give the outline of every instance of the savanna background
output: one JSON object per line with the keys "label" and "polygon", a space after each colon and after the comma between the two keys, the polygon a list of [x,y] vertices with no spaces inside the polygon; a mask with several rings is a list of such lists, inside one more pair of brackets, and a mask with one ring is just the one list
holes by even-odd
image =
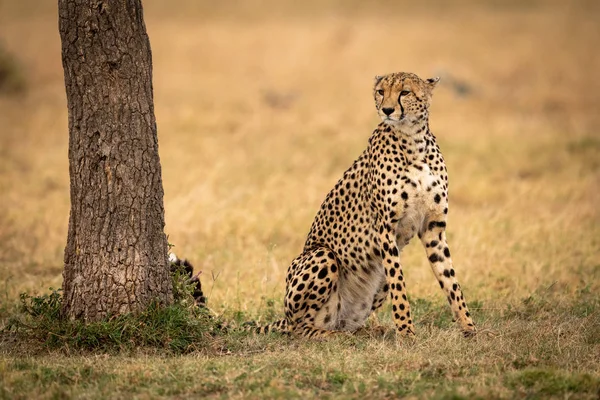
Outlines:
{"label": "savanna background", "polygon": [[[420,398],[598,398],[600,394],[600,19],[600,3],[593,1],[376,1],[306,0],[302,2],[267,0],[242,1],[144,0],[145,18],[153,53],[155,106],[165,193],[166,231],[177,255],[190,259],[199,270],[210,307],[225,319],[254,318],[264,322],[282,315],[285,273],[289,262],[300,252],[313,217],[325,195],[362,150],[378,121],[370,94],[374,75],[406,70],[424,77],[441,76],[431,107],[430,125],[444,153],[450,176],[449,240],[458,276],[481,334],[471,340],[462,338],[417,240],[404,250],[403,265],[415,316],[417,338],[413,341],[367,335],[313,342],[280,337],[224,334],[182,356],[139,349],[125,352],[78,352],[65,348],[50,351],[36,345],[15,345],[8,335],[0,335],[0,398],[115,398],[190,397],[390,398],[401,396]],[[69,210],[68,145],[67,113],[55,1],[1,0],[0,9],[0,329],[17,310],[19,293],[43,293],[60,286]],[[392,329],[388,308],[379,314],[382,323]]]}

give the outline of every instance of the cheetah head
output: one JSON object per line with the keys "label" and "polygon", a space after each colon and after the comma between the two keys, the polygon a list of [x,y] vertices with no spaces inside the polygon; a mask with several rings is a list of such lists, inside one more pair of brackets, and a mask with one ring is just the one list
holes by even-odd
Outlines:
{"label": "cheetah head", "polygon": [[382,120],[395,127],[403,131],[411,132],[411,127],[414,127],[428,118],[428,111],[433,90],[440,78],[434,78],[423,80],[414,74],[401,72],[375,77],[374,97],[378,114]]}

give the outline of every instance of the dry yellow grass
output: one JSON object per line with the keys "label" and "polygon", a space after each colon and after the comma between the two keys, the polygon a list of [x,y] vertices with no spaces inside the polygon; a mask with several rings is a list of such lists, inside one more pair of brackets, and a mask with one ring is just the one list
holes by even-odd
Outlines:
{"label": "dry yellow grass", "polygon": [[[166,2],[146,0],[145,13],[153,51],[155,102],[165,194],[166,231],[177,252],[204,270],[203,281],[211,307],[220,312],[241,310],[259,315],[267,299],[282,300],[286,267],[300,250],[313,217],[326,193],[361,151],[377,121],[370,94],[373,75],[395,71],[411,71],[423,76],[442,75],[433,100],[430,122],[446,158],[450,176],[449,240],[458,274],[467,298],[501,310],[550,285],[564,301],[579,289],[600,290],[600,24],[600,8],[595,2],[431,2],[418,6],[408,2],[306,1],[295,9],[292,3],[270,0],[224,5],[191,1]],[[5,4],[0,14],[0,40],[25,64],[29,93],[20,97],[0,96],[0,282],[6,282],[7,298],[15,298],[20,291],[38,291],[60,286],[69,207],[66,109],[55,6],[30,0]],[[403,261],[410,296],[439,302],[443,299],[418,243],[406,248]]]}
{"label": "dry yellow grass", "polygon": [[[449,230],[457,267],[469,297],[497,299],[504,295],[524,296],[541,284],[558,280],[577,287],[598,277],[600,114],[599,56],[594,49],[600,38],[596,6],[550,4],[501,8],[474,6],[408,8],[387,4],[358,11],[338,9],[329,4],[306,6],[297,16],[288,4],[262,13],[255,7],[210,10],[209,6],[182,2],[183,10],[147,1],[146,18],[154,54],[156,107],[165,192],[166,230],[178,253],[191,259],[209,275],[218,275],[210,296],[213,306],[252,306],[263,294],[281,296],[286,265],[300,250],[312,218],[325,194],[362,149],[377,120],[371,100],[371,85],[374,74],[402,70],[445,77],[434,96],[431,123],[446,156],[451,176],[451,206]],[[68,213],[67,121],[55,11],[52,7],[33,3],[5,6],[0,33],[4,42],[26,65],[30,91],[26,97],[0,99],[1,203],[2,278],[10,277],[15,291],[59,286]],[[438,294],[422,251],[413,245],[404,257],[411,292],[418,296]],[[471,91],[462,97],[453,90],[453,80],[465,81]]]}

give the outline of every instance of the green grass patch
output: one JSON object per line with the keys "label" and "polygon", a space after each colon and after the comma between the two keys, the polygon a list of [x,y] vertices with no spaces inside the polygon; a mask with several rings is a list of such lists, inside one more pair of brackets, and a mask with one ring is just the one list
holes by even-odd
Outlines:
{"label": "green grass patch", "polygon": [[76,350],[99,351],[118,351],[149,347],[166,350],[173,353],[187,353],[206,345],[207,339],[218,330],[217,322],[205,309],[185,307],[178,303],[166,307],[153,303],[143,312],[111,317],[99,322],[86,323],[76,320],[68,320],[61,317],[61,297],[59,291],[54,290],[49,294],[38,296],[21,295],[21,313],[10,319],[4,331],[15,333],[23,338],[34,339],[42,343],[50,349],[66,348]]}
{"label": "green grass patch", "polygon": [[195,306],[193,296],[194,284],[189,282],[188,277],[183,269],[177,269],[172,273],[174,303],[166,307],[154,302],[148,308],[141,312],[108,317],[98,322],[85,322],[78,320],[70,320],[63,317],[61,308],[62,302],[61,290],[50,289],[50,292],[39,296],[32,296],[25,293],[20,294],[20,307],[18,312],[9,317],[3,332],[14,334],[17,339],[37,341],[49,349],[110,352],[127,351],[143,348],[150,348],[177,354],[187,353],[207,347],[211,337],[219,333],[222,326],[221,321],[212,315],[208,309]]}
{"label": "green grass patch", "polygon": [[576,394],[580,396],[587,395],[600,395],[600,379],[596,376],[592,376],[586,373],[567,373],[551,368],[530,368],[513,373],[507,378],[506,382],[508,386],[526,394],[528,398],[545,398],[549,396],[555,396],[568,397]]}

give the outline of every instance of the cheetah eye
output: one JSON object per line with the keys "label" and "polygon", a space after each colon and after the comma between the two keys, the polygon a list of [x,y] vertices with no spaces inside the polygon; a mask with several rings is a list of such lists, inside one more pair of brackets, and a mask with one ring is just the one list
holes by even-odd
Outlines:
{"label": "cheetah eye", "polygon": [[381,89],[377,90],[377,92],[378,94],[383,96],[384,94],[384,90],[382,89]]}
{"label": "cheetah eye", "polygon": [[411,92],[404,90],[400,92],[400,96],[405,96],[409,94]]}

